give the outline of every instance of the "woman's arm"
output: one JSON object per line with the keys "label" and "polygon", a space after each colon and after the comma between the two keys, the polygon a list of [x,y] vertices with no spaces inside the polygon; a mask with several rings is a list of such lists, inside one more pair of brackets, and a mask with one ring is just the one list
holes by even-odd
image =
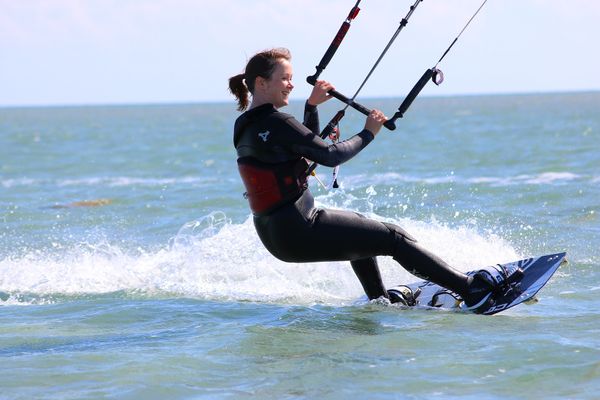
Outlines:
{"label": "woman's arm", "polygon": [[280,121],[280,125],[276,130],[278,134],[274,138],[273,145],[281,146],[297,156],[304,157],[323,165],[333,167],[347,161],[356,155],[370,143],[374,138],[374,134],[370,130],[365,129],[348,139],[334,144],[327,144],[319,135],[314,133],[291,116],[287,115],[285,119]]}
{"label": "woman's arm", "polygon": [[334,167],[343,163],[349,160],[359,153],[363,149],[374,139],[374,135],[369,131],[365,129],[347,140],[328,145],[318,136],[313,137],[313,141],[309,144],[297,144],[291,147],[293,151],[319,164],[330,167]]}
{"label": "woman's arm", "polygon": [[317,80],[305,105],[304,121],[303,124],[311,130],[316,135],[320,135],[319,118],[317,109],[317,105],[321,104],[332,97],[327,93],[335,88],[330,83],[322,80]]}
{"label": "woman's arm", "polygon": [[305,106],[304,119],[303,123],[310,131],[316,135],[320,135],[320,125],[318,111],[316,105],[310,105],[307,100]]}

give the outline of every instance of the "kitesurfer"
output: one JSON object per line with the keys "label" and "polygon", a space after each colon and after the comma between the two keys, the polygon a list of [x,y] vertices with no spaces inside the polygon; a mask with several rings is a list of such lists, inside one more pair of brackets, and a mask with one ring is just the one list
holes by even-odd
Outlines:
{"label": "kitesurfer", "polygon": [[415,303],[410,294],[386,290],[380,274],[376,257],[381,255],[390,256],[411,273],[419,277],[436,283],[459,294],[468,306],[475,310],[487,301],[497,283],[482,273],[471,277],[451,267],[438,257],[421,246],[418,241],[397,225],[369,219],[355,212],[317,208],[307,184],[308,159],[331,168],[351,159],[375,139],[386,119],[382,111],[374,110],[368,115],[363,130],[346,140],[329,145],[320,138],[317,106],[330,98],[327,92],[334,88],[330,83],[321,80],[317,81],[305,105],[303,125],[291,115],[278,111],[288,104],[290,94],[293,89],[291,55],[287,49],[279,48],[259,52],[249,59],[244,72],[229,79],[229,89],[237,99],[239,111],[245,111],[235,121],[233,141],[238,155],[237,163],[253,215],[254,224],[260,239],[269,252],[279,259],[288,262],[349,261],[369,299],[386,298],[392,302]]}

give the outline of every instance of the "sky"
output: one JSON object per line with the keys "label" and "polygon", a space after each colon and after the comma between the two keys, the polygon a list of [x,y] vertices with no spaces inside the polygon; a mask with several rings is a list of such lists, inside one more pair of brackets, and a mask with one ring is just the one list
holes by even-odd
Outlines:
{"label": "sky", "polygon": [[[243,71],[248,59],[256,52],[273,47],[287,47],[292,51],[295,83],[292,99],[306,99],[311,88],[304,79],[311,75],[355,0],[0,0],[0,106],[23,106],[234,101],[227,89],[227,78]],[[428,85],[421,94],[431,96],[600,90],[600,53],[597,42],[600,37],[600,0],[489,0],[485,6],[440,65],[447,79],[441,86]],[[433,66],[480,4],[482,0],[424,0],[419,5],[358,98],[381,97],[404,97],[425,70]],[[350,97],[358,87],[415,0],[363,0],[359,14],[337,53],[320,77],[333,83],[337,90]]]}

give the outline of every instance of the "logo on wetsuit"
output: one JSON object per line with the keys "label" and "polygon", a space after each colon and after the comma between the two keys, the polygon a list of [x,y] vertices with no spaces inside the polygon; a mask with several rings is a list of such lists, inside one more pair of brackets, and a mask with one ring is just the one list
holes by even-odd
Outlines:
{"label": "logo on wetsuit", "polygon": [[258,136],[264,141],[262,142],[266,142],[268,137],[270,133],[268,130],[266,132],[258,133]]}

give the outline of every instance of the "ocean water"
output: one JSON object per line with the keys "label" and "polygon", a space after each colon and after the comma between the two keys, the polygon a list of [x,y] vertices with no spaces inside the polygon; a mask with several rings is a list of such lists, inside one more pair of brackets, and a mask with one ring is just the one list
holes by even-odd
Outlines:
{"label": "ocean water", "polygon": [[[326,191],[313,180],[310,184],[319,206],[355,210],[371,217],[400,224],[439,256],[463,271],[490,264],[567,250],[569,260],[538,295],[538,302],[489,317],[425,308],[409,309],[366,301],[348,263],[287,264],[274,259],[262,246],[255,233],[236,168],[231,136],[236,113],[233,103],[221,104],[0,108],[0,399],[106,399],[355,398],[597,399],[600,383],[600,92],[579,93],[419,98],[393,132],[383,131],[368,148],[340,169],[340,189]],[[417,280],[388,257],[380,257],[381,272],[388,286]],[[341,126],[344,138],[362,129],[364,117],[350,110]],[[370,99],[363,102],[393,114],[399,99]],[[323,125],[340,106],[332,101],[320,107]],[[296,101],[286,111],[301,117],[303,104]],[[318,175],[327,184],[332,170],[320,167]]]}

